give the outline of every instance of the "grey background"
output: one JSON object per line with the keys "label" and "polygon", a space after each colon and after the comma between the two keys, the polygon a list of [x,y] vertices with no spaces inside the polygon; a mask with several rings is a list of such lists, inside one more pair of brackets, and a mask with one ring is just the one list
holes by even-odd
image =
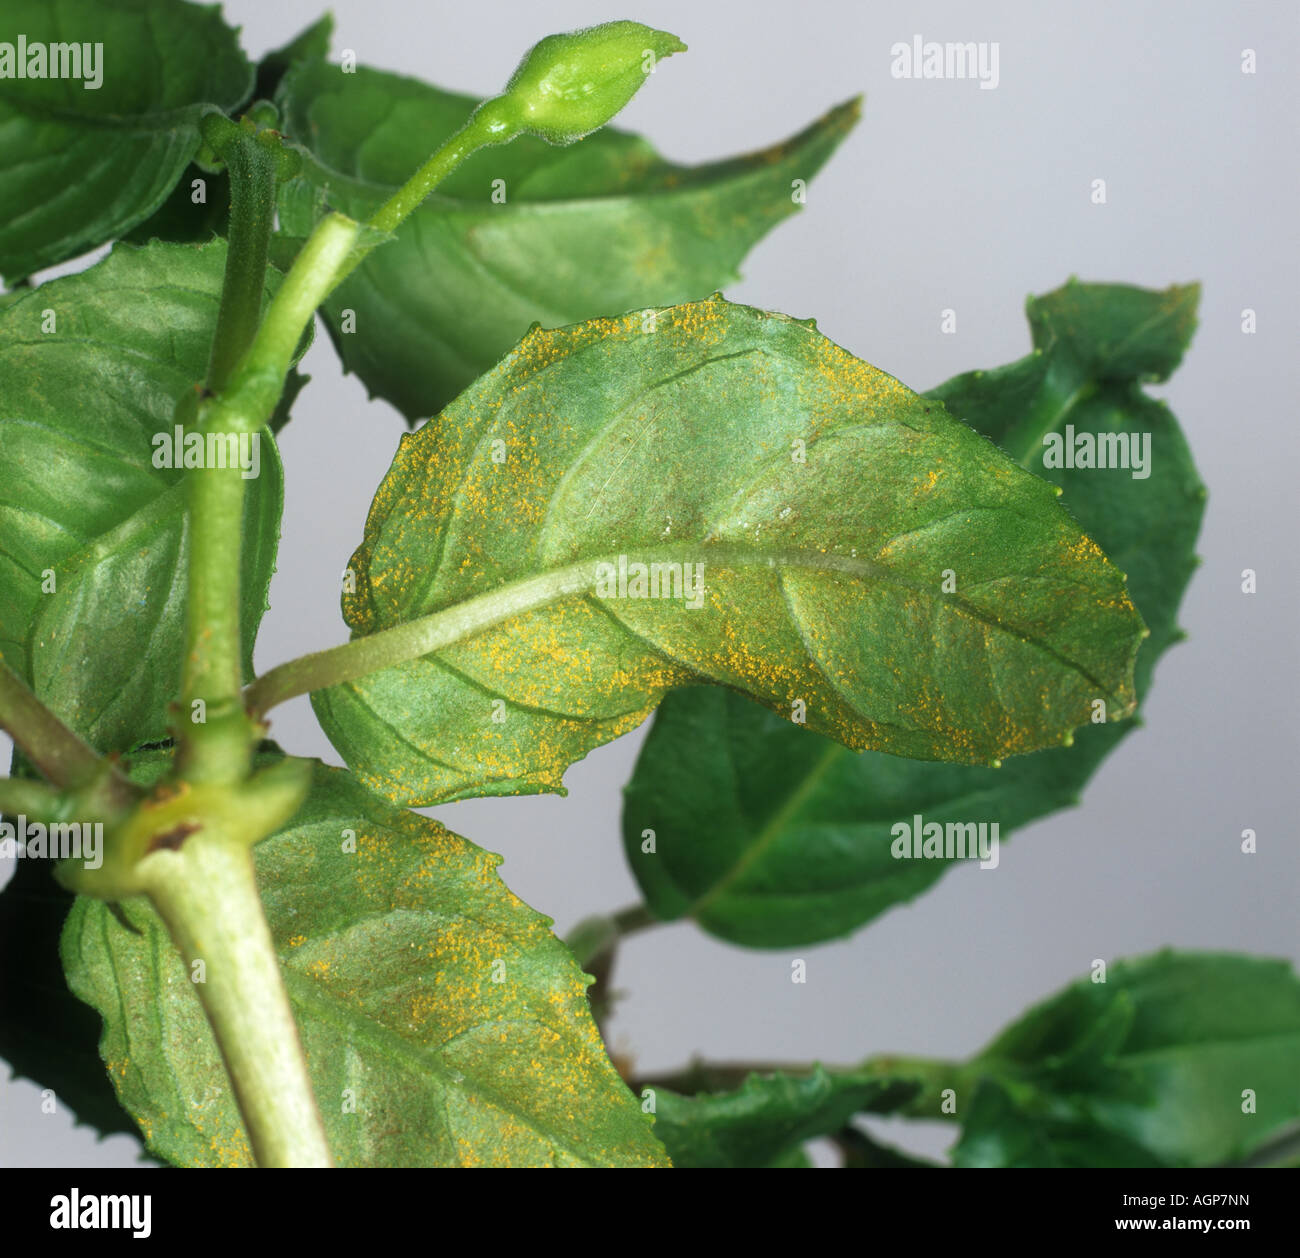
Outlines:
{"label": "grey background", "polygon": [[[1029,1004],[1083,973],[1090,962],[1172,945],[1297,957],[1297,869],[1289,791],[1295,760],[1297,568],[1294,546],[1297,366],[1297,136],[1300,21],[1293,3],[852,3],[504,2],[452,5],[338,0],[335,49],[354,48],[361,62],[484,95],[500,87],[525,48],[547,33],[629,16],[682,35],[691,51],[668,62],[620,119],[677,160],[705,160],[759,147],[797,130],[833,103],[865,90],[865,119],[811,188],[806,210],[757,247],[729,297],[816,319],[827,336],[921,390],[963,370],[1008,362],[1029,348],[1021,302],[1071,276],[1157,285],[1202,280],[1201,326],[1188,360],[1162,394],[1180,417],[1211,493],[1197,573],[1181,616],[1191,638],[1161,661],[1145,721],[1091,782],[1081,807],[1018,833],[995,873],[961,867],[912,906],[894,910],[849,941],[795,952],[743,952],[681,924],[636,937],[624,950],[615,985],[628,993],[612,1025],[614,1043],[651,1071],[703,1056],[847,1062],[878,1051],[965,1056]],[[307,363],[313,378],[282,441],[288,481],[284,542],[257,658],[260,668],[343,639],[338,581],[404,425],[340,370],[324,335]],[[638,899],[618,842],[619,795],[643,735],[634,733],[571,769],[568,796],[468,802],[434,811],[451,827],[507,858],[501,872],[513,890],[566,929],[583,916]],[[32,1084],[0,1083],[0,1165],[130,1165],[139,1146],[123,1136],[103,1143],[64,1114],[43,1116]],[[1001,85],[891,79],[890,45],[913,38],[999,42]],[[287,40],[319,12],[312,2],[237,0],[225,6],[253,57]],[[290,750],[336,760],[303,699],[279,711],[273,733]],[[933,1153],[948,1146],[951,1128],[908,1124],[906,1143]],[[1258,830],[1258,855],[1239,854],[1242,828]],[[790,983],[791,956],[807,959],[807,985]],[[1091,179],[1107,180],[1108,204],[1090,203]],[[940,334],[940,311],[957,310],[957,335]],[[1239,592],[1245,567],[1258,570],[1259,593]],[[1240,73],[1242,49],[1257,50],[1258,74]],[[1258,311],[1258,334],[1240,332],[1244,307]]]}

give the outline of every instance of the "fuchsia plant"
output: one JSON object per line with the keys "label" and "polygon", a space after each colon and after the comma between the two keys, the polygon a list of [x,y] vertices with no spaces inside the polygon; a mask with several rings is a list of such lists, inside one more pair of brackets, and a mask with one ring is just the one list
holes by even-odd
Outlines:
{"label": "fuchsia plant", "polygon": [[[402,77],[328,61],[328,19],[253,68],[217,11],[168,0],[63,1],[9,0],[27,43],[72,70],[64,28],[111,52],[100,85],[27,73],[0,81],[0,412],[0,721],[19,749],[0,803],[27,856],[59,855],[60,899],[39,860],[26,859],[2,900],[4,944],[61,964],[70,990],[103,1018],[99,1068],[81,1006],[46,974],[5,998],[4,1054],[107,1131],[133,1118],[153,1154],[176,1165],[486,1165],[798,1166],[810,1139],[831,1137],[850,1167],[924,1164],[868,1136],[863,1115],[895,1114],[960,1122],[956,1165],[1214,1165],[1258,1154],[1300,1110],[1287,1052],[1300,1034],[1300,989],[1287,966],[1246,956],[1167,953],[1112,965],[1045,1001],[966,1063],[876,1055],[844,1068],[699,1063],[668,1079],[622,1078],[599,1035],[620,937],[680,917],[744,947],[798,947],[853,933],[966,858],[993,864],[1009,831],[1069,804],[1124,731],[1176,626],[1205,496],[1176,420],[1143,386],[1170,376],[1190,342],[1198,291],[1071,283],[1028,304],[1032,353],[919,395],[798,320],[722,298],[746,250],[783,216],[859,115],[852,101],[767,152],[708,167],[677,167],[608,123],[682,42],[631,21],[543,39],[499,95],[479,104]],[[318,312],[348,366],[418,425],[400,444],[343,581],[348,641],[254,676],[250,661],[278,544],[283,472],[275,442],[303,383],[296,369]],[[659,709],[626,796],[624,843],[645,904],[582,923],[564,943],[497,878],[496,858],[410,809],[471,797],[558,789],[567,766]],[[267,742],[276,705],[306,693],[346,769],[330,768]],[[32,286],[33,274],[111,240],[113,252],[82,271]],[[54,1025],[71,1047],[43,1053]]]}

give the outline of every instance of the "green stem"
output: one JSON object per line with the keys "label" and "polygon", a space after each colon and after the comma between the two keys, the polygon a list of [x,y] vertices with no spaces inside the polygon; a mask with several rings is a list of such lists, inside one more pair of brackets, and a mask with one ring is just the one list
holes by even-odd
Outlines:
{"label": "green stem", "polygon": [[[831,1074],[844,1069],[856,1075],[873,1074],[885,1079],[920,1081],[922,1090],[899,1112],[913,1118],[960,1121],[961,1113],[947,1114],[942,1111],[943,1092],[950,1088],[956,1092],[959,1112],[968,1099],[979,1074],[973,1066],[958,1062],[913,1057],[881,1056],[847,1068],[827,1067]],[[751,1074],[781,1074],[800,1077],[810,1074],[807,1064],[756,1062],[721,1063],[696,1061],[681,1071],[636,1081],[632,1089],[639,1092],[643,1087],[662,1087],[685,1094],[728,1092],[740,1087]]]}
{"label": "green stem", "polygon": [[108,807],[127,807],[135,797],[136,791],[117,770],[40,702],[22,680],[4,661],[0,659],[0,724],[45,779],[57,787],[76,791],[98,781],[97,798]]}
{"label": "green stem", "polygon": [[18,778],[1,778],[0,783],[0,816],[24,816],[41,821],[52,820],[60,815],[64,797],[57,791],[45,784],[36,781]]}
{"label": "green stem", "polygon": [[[184,679],[180,772],[192,781],[238,781],[247,775],[257,728],[243,708],[239,587],[239,541],[242,531],[244,480],[242,467],[201,468],[190,473],[191,542],[188,595],[188,649]],[[277,292],[255,337],[230,378],[228,387],[205,407],[203,431],[229,437],[259,434],[273,411],[300,338],[356,240],[357,225],[344,217],[331,214],[320,223]]]}
{"label": "green stem", "polygon": [[421,204],[426,197],[470,155],[481,147],[504,143],[518,134],[497,118],[489,103],[481,108],[437,151],[416,172],[369,220],[369,225],[379,231],[390,232]]}
{"label": "green stem", "polygon": [[188,648],[183,683],[179,771],[192,780],[240,781],[247,774],[254,731],[237,698],[243,678],[241,657],[239,543],[242,531],[244,483],[240,467],[194,469],[189,475],[190,546],[187,603]]}
{"label": "green stem", "polygon": [[182,953],[192,979],[196,978],[196,962],[203,962],[202,979],[193,985],[208,1017],[227,1068],[257,1163],[264,1167],[328,1167],[332,1163],[277,958],[257,893],[251,853],[246,844],[209,826],[185,840],[178,850],[156,852],[140,864],[146,890]]}
{"label": "green stem", "polygon": [[[258,1163],[273,1166],[328,1166],[331,1162],[274,950],[258,896],[246,840],[221,827],[218,811],[210,809],[178,850],[154,850],[134,868],[187,962],[204,961],[207,981],[196,985],[228,1070]],[[222,144],[232,180],[231,238],[220,313],[209,364],[209,395],[197,410],[204,437],[259,436],[274,410],[297,347],[318,306],[369,249],[358,249],[359,225],[339,214],[329,214],[316,225],[259,324],[277,166],[223,119],[213,118],[209,130]],[[242,467],[195,469],[189,479],[190,535],[186,657],[183,671],[178,773],[188,781],[220,790],[246,780],[259,730],[243,705],[239,585],[244,479]],[[372,225],[389,232],[474,148],[501,138],[484,113],[435,154],[379,213]]]}
{"label": "green stem", "polygon": [[[180,772],[192,780],[238,781],[248,774],[254,732],[238,698],[243,681],[240,594],[240,545],[245,491],[243,469],[227,458],[228,466],[195,468],[188,474],[190,545],[187,597],[187,648],[182,683],[181,739],[178,761]],[[219,138],[218,150],[226,162],[231,184],[229,239],[220,307],[208,365],[207,393],[218,396],[230,384],[234,369],[253,343],[261,317],[270,236],[274,225],[277,159],[250,131],[214,115],[207,130]],[[223,413],[208,413],[203,432],[238,436]]]}
{"label": "green stem", "polygon": [[229,237],[221,302],[208,366],[207,389],[214,394],[224,389],[235,366],[254,339],[258,327],[266,281],[269,241],[274,224],[277,162],[275,154],[255,139],[252,133],[236,127],[230,143],[221,147],[231,182]]}
{"label": "green stem", "polygon": [[[941,1059],[887,1055],[868,1059],[859,1069],[885,1078],[920,1081],[921,1089],[902,1109],[901,1113],[912,1118],[960,1122],[982,1070],[977,1064]],[[956,1093],[957,1113],[943,1112],[944,1092],[949,1090]]]}
{"label": "green stem", "polygon": [[[520,133],[496,117],[492,102],[485,102],[470,118],[465,125],[425,162],[366,222],[367,227],[377,233],[391,233],[467,158],[480,148],[506,143]],[[365,258],[377,242],[358,247],[339,273],[336,283],[341,283]]]}
{"label": "green stem", "polygon": [[355,247],[360,229],[357,222],[334,212],[321,220],[298,255],[270,305],[263,322],[226,395],[226,407],[246,431],[254,431],[268,420],[281,392],[297,346],[317,308],[337,284]]}

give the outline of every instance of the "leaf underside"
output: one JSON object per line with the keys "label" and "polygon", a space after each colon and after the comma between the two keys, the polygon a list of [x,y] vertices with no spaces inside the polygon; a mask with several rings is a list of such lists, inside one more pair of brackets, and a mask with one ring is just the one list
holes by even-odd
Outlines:
{"label": "leaf underside", "polygon": [[[786,721],[734,692],[695,687],[670,694],[659,709],[626,792],[623,820],[625,851],[650,908],[664,920],[690,916],[715,936],[755,947],[799,946],[846,935],[885,911],[920,894],[953,866],[953,860],[898,860],[891,855],[892,827],[898,822],[999,823],[1001,839],[1035,819],[1077,803],[1080,791],[1105,756],[1132,728],[1131,722],[1090,725],[1077,733],[1074,745],[1009,760],[1000,768],[925,763],[873,752],[855,753]],[[1071,284],[1028,305],[1036,352],[999,370],[962,375],[927,394],[1036,473],[1062,486],[1064,506],[1128,578],[1127,591],[1151,631],[1138,656],[1135,676],[1139,695],[1147,693],[1157,659],[1180,637],[1176,611],[1196,563],[1194,551],[1206,493],[1174,415],[1142,390],[1143,381],[1166,378],[1177,364],[1194,328],[1195,286],[1158,292],[1117,286]],[[1042,436],[1064,431],[1094,434],[1151,433],[1149,476],[1135,479],[1130,468],[1044,468]]]}
{"label": "leaf underside", "polygon": [[[737,689],[850,745],[980,763],[1068,739],[1099,697],[1117,714],[1132,706],[1131,663],[1143,630],[1120,574],[1058,505],[1054,491],[930,402],[834,345],[805,323],[717,300],[529,335],[505,361],[431,423],[405,439],[373,505],[343,610],[355,635],[368,635],[485,594],[503,609],[497,624],[446,649],[316,693],[315,708],[330,739],[368,787],[413,806],[478,795],[558,789],[567,765],[642,721],[670,688],[706,680]],[[671,564],[654,587],[586,580],[625,564]],[[959,572],[960,592],[943,593],[945,571]],[[584,584],[576,593],[557,594],[576,570]]]}
{"label": "leaf underside", "polygon": [[[88,271],[41,285],[0,309],[0,462],[5,467],[6,491],[0,503],[0,653],[48,706],[101,751],[121,751],[165,736],[183,658],[188,549],[184,468],[154,466],[156,434],[173,435],[177,403],[203,381],[216,320],[227,249],[224,240],[201,245],[120,246]],[[283,499],[283,476],[273,438],[261,432],[259,476],[246,482],[241,590],[244,667],[251,674],[252,648],[274,569]],[[280,280],[268,272],[268,296]],[[43,331],[48,312],[53,312],[53,331]]]}
{"label": "leaf underside", "polygon": [[[260,891],[305,1049],[331,1152],[340,1166],[660,1166],[669,1164],[638,1103],[612,1067],[587,1006],[585,977],[544,919],[511,894],[495,872],[500,860],[425,818],[388,807],[341,772],[318,764],[310,797],[293,822],[254,849]],[[65,928],[61,952],[73,991],[105,1018],[101,1051],[122,1104],[136,1119],[152,1152],[181,1166],[247,1166],[252,1157],[214,1040],[183,964],[159,918],[142,898],[121,906],[136,934],[124,927],[101,901],[79,898]]]}

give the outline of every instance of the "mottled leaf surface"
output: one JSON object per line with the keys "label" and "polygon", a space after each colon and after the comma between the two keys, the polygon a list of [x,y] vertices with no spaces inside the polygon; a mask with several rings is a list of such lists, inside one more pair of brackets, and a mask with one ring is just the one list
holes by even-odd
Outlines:
{"label": "mottled leaf surface", "polygon": [[[495,872],[500,860],[428,819],[387,807],[342,771],[318,766],[310,796],[293,822],[255,848],[259,888],[303,1042],[332,1154],[341,1166],[667,1166],[647,1117],[611,1065],[588,1009],[585,977],[544,919],[512,895]],[[181,1166],[247,1166],[251,1153],[213,1038],[182,961],[159,918],[142,898],[121,906],[136,934],[115,919],[103,902],[80,898],[68,919],[61,950],[72,989],[105,1017],[101,1051],[122,1103],[136,1119],[152,1152]],[[347,1089],[356,1112],[343,1112]]]}
{"label": "mottled leaf surface", "polygon": [[[669,695],[658,712],[626,793],[623,824],[627,856],[652,911],[666,919],[692,916],[704,929],[734,942],[761,947],[796,946],[842,936],[928,888],[953,865],[945,860],[898,860],[891,855],[891,827],[921,815],[926,822],[997,822],[1002,838],[1035,819],[1072,804],[1100,762],[1134,725],[1130,722],[1088,724],[1072,745],[1009,760],[1001,767],[931,764],[868,751],[859,755],[796,726],[734,692],[694,687]],[[1175,416],[1140,387],[1173,371],[1192,334],[1198,290],[1191,286],[1155,291],[1074,282],[1028,305],[1035,352],[999,370],[962,375],[927,394],[1036,473],[1062,486],[1064,505],[1128,579],[1127,590],[1150,630],[1135,666],[1138,694],[1146,694],[1157,660],[1179,637],[1177,610],[1193,567],[1206,494]],[[1077,434],[1151,434],[1149,476],[1135,479],[1130,468],[1045,468],[1043,437],[1071,426]]]}
{"label": "mottled leaf surface", "polygon": [[[660,311],[649,334],[643,312],[532,335],[434,422],[405,438],[374,502],[343,609],[355,635],[366,635],[484,595],[500,613],[494,625],[443,650],[316,693],[315,706],[329,737],[366,784],[401,803],[426,804],[465,796],[556,789],[571,762],[640,722],[671,687],[705,680],[744,691],[849,745],[976,763],[1066,740],[1100,697],[1118,714],[1132,705],[1132,662],[1143,630],[1117,571],[1057,503],[1054,489],[1017,466],[939,406],[839,348],[807,324],[716,299]],[[625,563],[683,565],[654,586],[598,581]],[[943,572],[954,567],[964,575],[960,593],[943,593]]]}
{"label": "mottled leaf surface", "polygon": [[[183,468],[154,467],[154,435],[173,433],[176,403],[204,378],[224,271],[226,243],[217,239],[201,247],[155,243],[141,249],[123,244],[89,270],[24,292],[0,310],[0,459],[5,479],[0,505],[0,654],[61,717],[101,750],[122,750],[166,735],[168,705],[180,687],[188,547]],[[242,584],[245,668],[251,673],[252,648],[274,567],[283,497],[282,472],[272,436],[262,431],[260,475],[246,482]],[[268,295],[279,280],[268,272]]]}

